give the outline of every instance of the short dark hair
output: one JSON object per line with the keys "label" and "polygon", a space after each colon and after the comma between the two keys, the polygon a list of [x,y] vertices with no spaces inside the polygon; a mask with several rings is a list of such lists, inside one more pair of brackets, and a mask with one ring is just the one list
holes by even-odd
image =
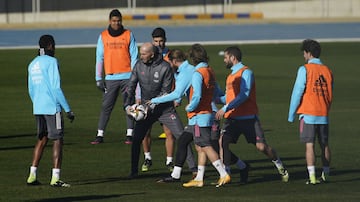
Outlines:
{"label": "short dark hair", "polygon": [[49,45],[53,45],[51,46],[55,47],[55,43],[54,39],[52,35],[42,35],[39,40],[39,46],[40,48],[44,48],[44,49],[48,48]]}
{"label": "short dark hair", "polygon": [[239,61],[243,60],[242,59],[242,53],[239,47],[235,46],[231,46],[227,48],[223,51],[227,53],[228,53],[228,54],[233,56]]}
{"label": "short dark hair", "polygon": [[121,18],[122,16],[121,12],[117,9],[113,9],[110,13],[109,15],[109,19],[110,19],[115,16]]}
{"label": "short dark hair", "polygon": [[158,27],[154,29],[152,33],[152,37],[154,38],[155,37],[161,37],[165,39],[166,41],[166,34],[164,29],[160,27]]}
{"label": "short dark hair", "polygon": [[174,60],[174,58],[177,62],[181,62],[186,60],[186,56],[184,52],[182,50],[178,49],[172,49],[171,51],[170,49],[168,56],[169,60]]}
{"label": "short dark hair", "polygon": [[311,39],[306,39],[302,42],[301,51],[304,51],[308,53],[310,52],[313,57],[318,58],[320,57],[321,51],[321,47],[319,43],[319,42],[316,41]]}
{"label": "short dark hair", "polygon": [[190,48],[188,52],[188,54],[190,61],[191,64],[196,65],[202,62],[206,62],[206,64],[209,60],[209,57],[208,57],[206,49],[200,44],[193,44]]}

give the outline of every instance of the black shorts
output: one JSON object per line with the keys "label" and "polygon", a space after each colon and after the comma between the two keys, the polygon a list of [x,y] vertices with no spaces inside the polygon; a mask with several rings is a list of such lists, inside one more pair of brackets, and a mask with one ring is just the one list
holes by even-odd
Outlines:
{"label": "black shorts", "polygon": [[252,119],[239,120],[231,119],[226,119],[223,125],[221,132],[222,135],[230,136],[232,139],[232,143],[237,143],[238,139],[241,134],[245,134],[244,135],[248,143],[256,144],[257,143],[266,143],[263,130],[261,126],[260,121],[256,118]]}

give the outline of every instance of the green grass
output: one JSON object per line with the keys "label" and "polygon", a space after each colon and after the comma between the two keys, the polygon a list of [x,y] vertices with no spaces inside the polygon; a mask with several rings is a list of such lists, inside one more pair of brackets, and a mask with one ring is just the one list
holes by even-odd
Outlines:
{"label": "green grass", "polygon": [[[299,142],[298,133],[298,123],[291,124],[286,121],[290,96],[297,69],[304,62],[298,44],[246,45],[241,45],[244,56],[243,62],[254,70],[257,82],[258,98],[261,119],[268,143],[276,149],[290,172],[290,183],[281,183],[272,164],[251,145],[246,144],[243,138],[231,148],[243,159],[251,162],[250,183],[244,186],[238,185],[239,176],[237,169],[233,169],[233,183],[221,188],[216,188],[209,183],[217,180],[217,174],[211,166],[207,167],[205,187],[196,189],[185,189],[179,184],[156,184],[155,180],[168,173],[164,165],[165,157],[164,141],[156,139],[161,130],[158,124],[154,125],[152,150],[153,168],[139,179],[129,181],[124,179],[130,172],[130,147],[124,144],[125,124],[122,102],[118,102],[108,125],[104,144],[94,146],[89,144],[96,134],[98,117],[100,110],[101,94],[95,86],[94,77],[95,48],[77,49],[58,49],[56,55],[60,62],[63,88],[66,96],[77,118],[73,124],[66,122],[64,156],[61,176],[63,180],[73,184],[70,189],[56,189],[49,186],[52,165],[51,156],[51,143],[47,147],[39,168],[39,179],[44,185],[33,187],[26,186],[26,180],[31,162],[36,130],[35,123],[32,113],[32,106],[27,91],[27,65],[36,54],[36,50],[0,50],[0,62],[2,70],[0,76],[0,98],[1,102],[0,125],[0,159],[1,165],[0,180],[0,201],[196,201],[352,201],[359,201],[360,197],[360,155],[358,150],[360,129],[356,125],[360,123],[357,115],[360,111],[359,77],[360,73],[360,43],[323,43],[322,61],[332,68],[335,79],[334,101],[332,106],[330,130],[331,134],[330,141],[332,152],[331,183],[308,187],[304,183],[307,176],[304,155],[304,145]],[[224,69],[223,58],[216,53],[227,46],[206,46],[210,56],[210,64],[215,70],[219,84],[223,87],[228,70]],[[186,171],[182,177],[183,182],[189,180],[192,175]],[[178,110],[185,122],[184,110],[185,103]],[[320,167],[319,151],[317,146],[317,167]],[[189,47],[179,47],[185,50]]]}

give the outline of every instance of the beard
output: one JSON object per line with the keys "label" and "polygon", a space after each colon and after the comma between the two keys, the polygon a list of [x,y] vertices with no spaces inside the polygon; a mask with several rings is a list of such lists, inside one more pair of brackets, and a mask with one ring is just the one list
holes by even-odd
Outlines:
{"label": "beard", "polygon": [[229,62],[226,63],[226,68],[229,69],[233,66],[233,63]]}

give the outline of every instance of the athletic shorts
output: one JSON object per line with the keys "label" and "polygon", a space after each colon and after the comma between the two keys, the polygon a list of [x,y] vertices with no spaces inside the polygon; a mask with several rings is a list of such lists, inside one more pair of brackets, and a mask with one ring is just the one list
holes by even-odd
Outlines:
{"label": "athletic shorts", "polygon": [[197,125],[189,125],[185,127],[184,132],[188,132],[193,134],[193,137],[195,145],[197,145],[201,147],[212,146],[211,141],[211,127],[200,127]]}
{"label": "athletic shorts", "polygon": [[211,127],[211,140],[219,140],[220,134],[220,122],[219,120],[215,120],[214,119],[213,124]]}
{"label": "athletic shorts", "polygon": [[60,112],[59,112],[54,115],[35,115],[37,126],[37,135],[38,139],[42,139],[45,135],[46,136],[50,139],[54,139],[54,140],[63,138],[63,129],[64,123],[62,115]]}
{"label": "athletic shorts", "polygon": [[328,144],[329,132],[329,128],[328,124],[306,124],[302,118],[300,121],[299,127],[300,125],[300,141],[303,143],[314,143],[317,136],[319,143],[321,143],[326,145]]}
{"label": "athletic shorts", "polygon": [[242,133],[245,137],[248,143],[256,144],[257,143],[266,143],[264,133],[259,120],[256,118],[253,119],[240,120],[230,119],[226,119],[223,125],[221,132],[222,135],[226,135],[231,137],[232,141],[232,143],[237,143],[238,139]]}

